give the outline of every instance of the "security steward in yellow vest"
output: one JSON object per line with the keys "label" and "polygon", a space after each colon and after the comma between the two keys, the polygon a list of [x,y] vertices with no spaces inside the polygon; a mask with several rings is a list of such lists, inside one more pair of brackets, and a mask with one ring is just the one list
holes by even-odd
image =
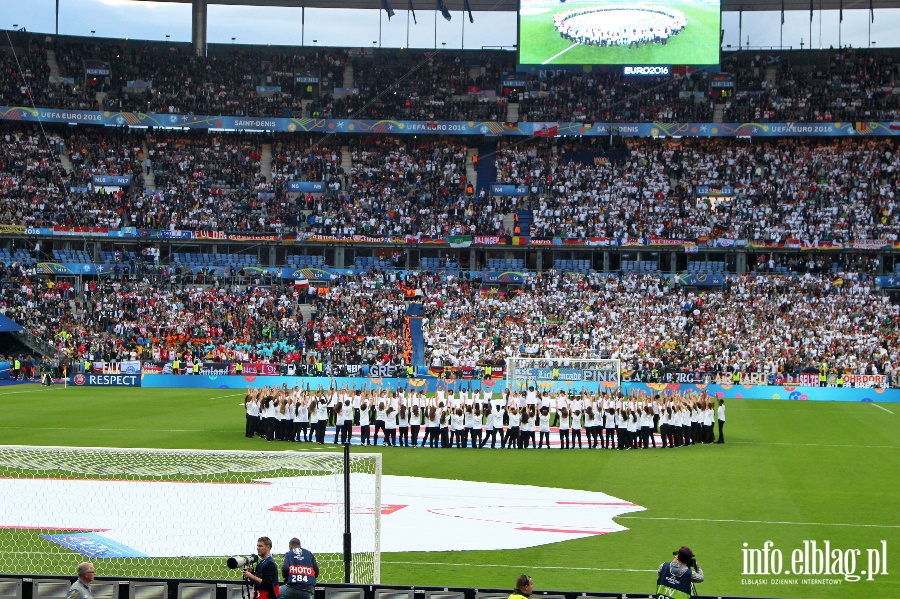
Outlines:
{"label": "security steward in yellow vest", "polygon": [[516,587],[513,593],[509,597],[508,599],[529,599],[533,590],[533,580],[527,575],[523,574],[518,576],[516,583]]}

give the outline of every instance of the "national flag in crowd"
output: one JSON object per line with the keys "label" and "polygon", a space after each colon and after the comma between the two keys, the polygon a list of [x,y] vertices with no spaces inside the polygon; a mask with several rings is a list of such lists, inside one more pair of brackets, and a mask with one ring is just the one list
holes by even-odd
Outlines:
{"label": "national flag in crowd", "polygon": [[468,15],[470,23],[474,23],[474,20],[471,8],[469,2],[469,0],[464,0],[464,10],[468,12]]}
{"label": "national flag in crowd", "polygon": [[414,19],[414,24],[417,24],[417,22],[412,2],[412,0],[408,0],[408,11],[412,12],[413,21]]}

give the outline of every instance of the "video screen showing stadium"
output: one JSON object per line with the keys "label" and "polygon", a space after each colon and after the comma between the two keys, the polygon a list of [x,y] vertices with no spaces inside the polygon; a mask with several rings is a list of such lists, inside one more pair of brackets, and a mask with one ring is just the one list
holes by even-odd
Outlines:
{"label": "video screen showing stadium", "polygon": [[575,64],[634,65],[710,65],[720,63],[720,0],[690,0],[655,2],[635,0],[521,0],[519,16],[519,63],[530,65],[568,65]]}

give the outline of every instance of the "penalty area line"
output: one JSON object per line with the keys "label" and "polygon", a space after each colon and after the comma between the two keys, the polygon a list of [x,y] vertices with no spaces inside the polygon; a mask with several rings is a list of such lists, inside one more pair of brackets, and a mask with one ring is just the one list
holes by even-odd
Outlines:
{"label": "penalty area line", "polygon": [[497,568],[505,568],[521,570],[528,569],[535,569],[569,571],[574,570],[585,571],[608,572],[621,572],[654,573],[658,570],[630,569],[600,568],[561,566],[537,566],[531,565],[527,566],[519,565],[497,564],[467,563],[443,563],[421,562],[397,561],[388,561],[382,560],[381,564],[404,565],[439,566],[456,567],[474,567]]}
{"label": "penalty area line", "polygon": [[878,408],[892,415],[896,414],[895,413],[875,403],[872,403],[873,406]]}
{"label": "penalty area line", "polygon": [[574,42],[572,45],[559,52],[553,56],[541,63],[543,66],[550,63],[557,58],[580,44]]}
{"label": "penalty area line", "polygon": [[614,519],[657,520],[665,520],[667,521],[676,520],[697,522],[755,524],[786,525],[817,526],[846,527],[880,528],[887,529],[900,529],[900,525],[885,525],[863,524],[837,523],[799,522],[781,521],[770,521],[748,520],[726,519],[708,519],[665,517],[650,517],[630,516],[624,515],[614,517]]}

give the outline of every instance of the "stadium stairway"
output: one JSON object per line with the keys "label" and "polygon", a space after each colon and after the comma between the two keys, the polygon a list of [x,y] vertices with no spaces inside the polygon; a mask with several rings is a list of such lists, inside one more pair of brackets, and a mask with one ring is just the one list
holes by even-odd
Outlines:
{"label": "stadium stairway", "polygon": [[473,188],[477,180],[477,176],[476,163],[473,162],[473,158],[478,152],[477,148],[467,148],[466,157],[466,179],[467,183],[473,183]]}
{"label": "stadium stairway", "polygon": [[533,210],[524,210],[520,209],[517,210],[519,229],[520,227],[520,236],[526,237],[530,236],[530,225],[533,221]]}
{"label": "stadium stairway", "polygon": [[260,162],[260,174],[265,177],[265,178],[268,183],[272,183],[273,179],[272,170],[272,144],[262,144]]}
{"label": "stadium stairway", "polygon": [[506,121],[510,123],[517,123],[519,120],[519,103],[509,102],[507,109]]}
{"label": "stadium stairway", "polygon": [[59,159],[62,166],[67,175],[71,175],[73,171],[74,166],[68,153],[67,149],[62,145],[59,152]]}
{"label": "stadium stairway", "polygon": [[497,174],[496,161],[497,141],[492,139],[486,139],[481,142],[477,149],[479,159],[476,172],[477,174],[476,195],[480,195],[482,188],[488,194],[490,191],[490,187],[496,180]]}
{"label": "stadium stairway", "polygon": [[407,306],[407,314],[409,321],[412,349],[412,365],[421,371],[425,366],[425,348],[423,330],[423,318],[424,312],[423,305],[418,303],[412,303]]}
{"label": "stadium stairway", "polygon": [[[352,155],[349,146],[345,145],[341,147],[341,166],[343,170],[345,178],[350,176],[352,169]],[[342,185],[346,183],[346,181],[341,181]]]}
{"label": "stadium stairway", "polygon": [[50,70],[50,77],[60,77],[60,72],[58,64],[56,57],[55,51],[48,49],[46,53],[47,63]]}
{"label": "stadium stairway", "polygon": [[152,164],[150,164],[148,168],[149,152],[149,148],[146,142],[143,142],[142,146],[142,150],[144,158],[144,162],[142,165],[144,175],[145,189],[152,192],[156,192],[155,175],[152,169]]}
{"label": "stadium stairway", "polygon": [[344,68],[343,81],[343,86],[345,89],[349,89],[353,87],[354,77],[354,70],[352,65],[348,62]]}
{"label": "stadium stairway", "polygon": [[310,304],[298,304],[298,310],[304,322],[309,322],[312,318],[312,316],[316,311],[314,306]]}
{"label": "stadium stairway", "polygon": [[713,123],[720,124],[724,122],[724,115],[725,103],[715,104],[714,107],[713,119]]}

